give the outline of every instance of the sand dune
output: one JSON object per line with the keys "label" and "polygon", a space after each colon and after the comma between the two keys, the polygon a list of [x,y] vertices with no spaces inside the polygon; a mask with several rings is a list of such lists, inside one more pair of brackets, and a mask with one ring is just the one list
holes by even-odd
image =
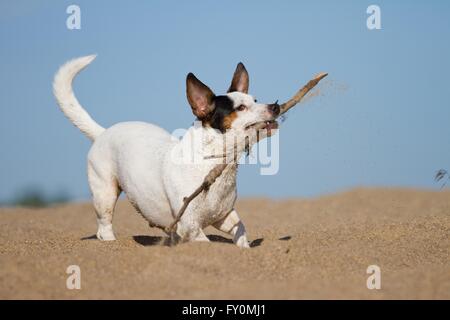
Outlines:
{"label": "sand dune", "polygon": [[[243,199],[238,201],[237,208],[247,227],[254,248],[247,250],[239,249],[230,243],[230,238],[210,228],[206,230],[210,235],[212,243],[191,243],[170,247],[159,245],[163,233],[153,229],[125,201],[119,202],[114,223],[118,241],[105,243],[91,238],[96,230],[95,218],[91,204],[70,204],[44,209],[0,208],[0,299],[47,299],[107,299],[173,299],[300,299],[307,298],[394,299],[450,299],[450,191],[437,192],[399,189],[357,189],[345,193],[313,199],[296,199],[277,201],[266,199]],[[81,290],[67,290],[66,285],[66,268],[70,265],[79,265],[81,269]],[[368,290],[366,286],[366,270],[369,265],[378,265],[381,269],[381,290]]]}

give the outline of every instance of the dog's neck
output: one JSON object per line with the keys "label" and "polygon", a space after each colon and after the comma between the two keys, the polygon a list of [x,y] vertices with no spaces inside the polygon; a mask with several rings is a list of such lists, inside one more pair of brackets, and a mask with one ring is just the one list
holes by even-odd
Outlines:
{"label": "dog's neck", "polygon": [[184,155],[185,159],[193,159],[193,164],[211,164],[213,165],[226,162],[229,163],[237,163],[237,162],[245,150],[245,146],[244,133],[236,130],[229,130],[224,133],[209,127],[195,125],[190,127],[180,142]]}

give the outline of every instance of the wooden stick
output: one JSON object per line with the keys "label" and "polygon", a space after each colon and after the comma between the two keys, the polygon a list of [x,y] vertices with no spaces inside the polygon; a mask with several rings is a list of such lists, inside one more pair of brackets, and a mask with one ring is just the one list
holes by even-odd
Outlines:
{"label": "wooden stick", "polygon": [[280,106],[280,115],[284,114],[286,112],[291,108],[300,102],[307,93],[313,88],[324,78],[329,74],[327,73],[321,73],[311,80],[303,87],[288,101],[284,103]]}
{"label": "wooden stick", "polygon": [[[204,191],[208,191],[209,188],[223,172],[227,167],[237,161],[237,157],[235,157],[232,163],[224,163],[216,165],[207,175],[204,179],[203,183],[189,196],[183,198],[183,204],[178,213],[175,219],[165,230],[168,233],[175,232],[177,223],[179,222],[191,201],[193,201],[198,195]],[[306,94],[313,88],[324,78],[329,74],[327,73],[320,73],[299,90],[291,99],[281,105],[280,106],[280,113],[278,117],[285,113],[301,101]],[[262,129],[265,127],[265,123],[261,123],[256,125],[253,129],[257,131]],[[209,160],[217,156],[208,156]],[[243,151],[245,150],[236,150],[236,145],[234,152]],[[222,159],[226,157],[226,155],[221,155]],[[246,149],[250,146],[246,146]]]}
{"label": "wooden stick", "polygon": [[180,220],[190,202],[195,198],[203,191],[208,189],[223,172],[228,165],[229,164],[218,164],[210,171],[204,179],[203,183],[189,196],[183,198],[183,204],[177,216],[173,222],[164,230],[169,233],[175,230],[175,226]]}

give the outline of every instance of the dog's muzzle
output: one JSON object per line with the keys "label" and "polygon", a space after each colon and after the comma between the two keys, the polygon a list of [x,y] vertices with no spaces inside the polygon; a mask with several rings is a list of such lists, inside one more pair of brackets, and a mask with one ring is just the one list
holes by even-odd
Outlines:
{"label": "dog's muzzle", "polygon": [[275,117],[277,117],[280,113],[280,107],[278,103],[278,99],[275,103],[271,104],[268,105],[268,108],[274,116]]}

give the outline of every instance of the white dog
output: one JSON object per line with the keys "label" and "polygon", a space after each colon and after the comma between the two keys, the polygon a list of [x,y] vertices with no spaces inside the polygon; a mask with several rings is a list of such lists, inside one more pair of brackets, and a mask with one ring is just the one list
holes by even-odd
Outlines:
{"label": "white dog", "polygon": [[[123,191],[134,206],[149,222],[150,226],[163,229],[172,223],[183,203],[183,198],[189,195],[202,183],[204,178],[217,162],[203,157],[206,154],[214,154],[224,146],[224,137],[238,137],[245,136],[254,124],[264,122],[269,135],[271,130],[277,128],[276,118],[280,111],[278,104],[260,104],[251,96],[247,94],[249,85],[249,76],[243,64],[239,63],[234,74],[232,82],[227,94],[217,96],[190,72],[187,77],[187,98],[194,114],[201,123],[201,126],[191,126],[181,140],[174,138],[166,131],[154,125],[142,122],[123,122],[106,129],[97,124],[80,105],[72,91],[72,81],[79,72],[94,60],[96,56],[92,55],[75,59],[62,66],[55,76],[53,87],[55,96],[61,109],[68,119],[86,135],[93,143],[88,155],[88,178],[98,222],[97,238],[101,240],[115,240],[112,225],[113,213],[118,196]],[[236,197],[236,183],[237,163],[228,167],[212,186],[192,201],[176,226],[176,234],[171,234],[184,241],[209,241],[202,230],[210,225],[232,236],[234,243],[241,247],[249,246],[244,226],[234,208]],[[186,163],[179,160],[187,149],[193,154],[201,154],[200,161],[195,163]],[[205,137],[198,142],[193,138],[199,132]]]}

